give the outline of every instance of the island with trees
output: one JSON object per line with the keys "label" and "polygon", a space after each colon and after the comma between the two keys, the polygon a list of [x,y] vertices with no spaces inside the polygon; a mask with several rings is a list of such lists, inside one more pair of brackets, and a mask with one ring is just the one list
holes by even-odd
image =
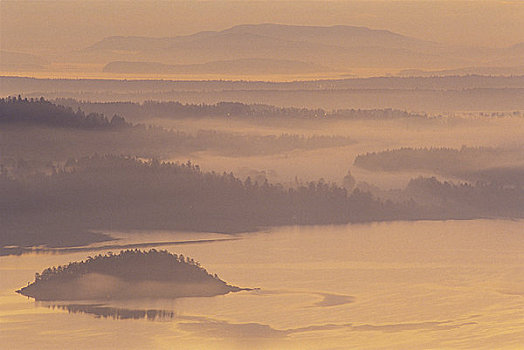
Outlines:
{"label": "island with trees", "polygon": [[16,291],[23,295],[41,301],[93,300],[104,300],[148,298],[210,297],[248,289],[241,288],[227,284],[216,275],[211,275],[197,262],[182,255],[173,254],[165,250],[160,251],[153,249],[148,251],[134,250],[122,251],[118,254],[109,253],[105,255],[99,255],[80,262],[73,262],[63,266],[47,268],[41,273],[36,273],[35,281]]}

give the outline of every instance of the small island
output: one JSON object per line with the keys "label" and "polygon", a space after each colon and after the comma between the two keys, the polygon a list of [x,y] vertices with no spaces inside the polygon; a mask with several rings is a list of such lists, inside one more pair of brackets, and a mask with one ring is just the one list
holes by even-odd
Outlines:
{"label": "small island", "polygon": [[41,273],[36,273],[34,282],[16,292],[40,301],[89,300],[100,300],[146,298],[206,297],[219,295],[251,289],[241,288],[227,284],[216,275],[211,275],[197,262],[182,255],[173,254],[165,250],[158,251],[154,249],[147,251],[135,250],[122,251],[118,254],[99,255],[80,262],[73,262],[63,266],[48,268]]}

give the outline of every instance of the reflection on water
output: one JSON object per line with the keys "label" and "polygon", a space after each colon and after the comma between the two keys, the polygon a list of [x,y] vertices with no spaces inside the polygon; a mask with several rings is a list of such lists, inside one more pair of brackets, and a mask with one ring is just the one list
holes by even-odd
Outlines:
{"label": "reflection on water", "polygon": [[[129,349],[325,349],[519,349],[524,342],[522,311],[524,307],[524,221],[494,220],[399,222],[341,226],[287,227],[243,235],[242,239],[201,244],[167,245],[169,251],[194,258],[232,284],[254,286],[261,289],[208,298],[155,299],[102,302],[93,301],[88,305],[75,304],[45,307],[13,292],[33,279],[35,273],[46,267],[84,259],[93,252],[71,252],[57,255],[33,254],[0,257],[0,334],[2,348],[11,349],[39,348],[104,349],[124,348]],[[161,241],[156,237],[145,235],[122,240],[122,244]],[[175,234],[163,241],[192,240]]]}
{"label": "reflection on water", "polygon": [[[325,331],[344,329],[351,331],[369,331],[396,332],[425,329],[432,330],[448,330],[465,326],[478,324],[472,321],[467,322],[441,321],[376,325],[366,324],[355,326],[351,324],[331,324],[317,325],[281,330],[274,329],[268,325],[256,323],[232,323],[222,320],[204,317],[190,316],[177,316],[175,312],[164,310],[138,310],[112,307],[101,304],[53,304],[37,302],[37,305],[46,307],[55,310],[64,310],[72,314],[80,313],[92,315],[98,318],[107,318],[115,320],[137,320],[144,319],[150,321],[167,321],[177,319],[176,328],[208,337],[240,337],[245,338],[268,337],[283,337],[298,333]],[[340,305],[325,300],[335,296],[327,294],[324,300],[315,304],[321,306],[331,306]]]}
{"label": "reflection on water", "polygon": [[145,319],[151,321],[157,321],[173,319],[175,316],[175,312],[163,310],[137,310],[121,308],[117,308],[103,305],[104,304],[54,304],[36,303],[52,309],[66,310],[70,313],[83,313],[93,315],[96,317],[109,318],[117,320],[135,319]]}

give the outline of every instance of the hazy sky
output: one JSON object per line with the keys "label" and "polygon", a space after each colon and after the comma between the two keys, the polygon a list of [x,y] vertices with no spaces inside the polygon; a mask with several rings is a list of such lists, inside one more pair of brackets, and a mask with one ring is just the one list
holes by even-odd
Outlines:
{"label": "hazy sky", "polygon": [[287,24],[320,25],[344,24],[391,30],[403,34],[446,43],[486,46],[507,46],[524,41],[524,1],[490,1],[474,0],[468,1],[436,0],[398,1],[394,0],[372,1],[324,1],[320,2],[290,1],[216,1],[208,2],[186,1],[90,1],[73,0],[67,1],[16,1],[2,0],[0,16],[1,35],[0,43],[3,50],[37,51],[44,48],[54,49],[58,48],[73,49],[86,47],[107,36],[116,35],[173,36],[192,33],[203,30],[221,30],[237,24],[270,22]]}

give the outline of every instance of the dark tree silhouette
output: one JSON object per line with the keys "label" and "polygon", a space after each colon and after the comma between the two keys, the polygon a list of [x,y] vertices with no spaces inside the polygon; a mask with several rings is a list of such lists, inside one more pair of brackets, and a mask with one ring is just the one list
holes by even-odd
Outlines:
{"label": "dark tree silhouette", "polygon": [[[173,297],[192,296],[191,291],[197,296],[222,294],[243,290],[240,288],[231,286],[214,275],[210,274],[194,260],[173,254],[165,250],[155,250],[143,251],[136,249],[123,251],[116,255],[111,253],[89,257],[85,261],[69,263],[68,265],[47,268],[41,273],[35,274],[35,281],[17,292],[24,295],[33,297],[39,300],[68,300],[81,299],[87,295],[101,295],[107,298],[134,297],[144,297],[138,283],[149,282],[157,282],[156,287],[169,289],[165,283],[171,283],[180,290],[172,292]],[[86,277],[99,275],[112,277],[124,283],[131,283],[136,286],[137,291],[122,290],[113,286],[96,286],[97,291],[103,288],[104,294],[87,292],[81,288],[75,287],[75,283]],[[153,296],[162,295],[162,291],[151,290],[149,294]],[[90,289],[86,285],[83,289]]]}
{"label": "dark tree silhouette", "polygon": [[51,127],[58,127],[84,129],[120,129],[132,126],[126,122],[125,119],[116,115],[109,121],[104,115],[97,113],[92,113],[86,114],[79,109],[75,113],[72,108],[56,105],[42,98],[38,99],[22,99],[19,94],[18,98],[10,97],[0,99],[0,123],[5,124],[20,124],[39,125]]}

